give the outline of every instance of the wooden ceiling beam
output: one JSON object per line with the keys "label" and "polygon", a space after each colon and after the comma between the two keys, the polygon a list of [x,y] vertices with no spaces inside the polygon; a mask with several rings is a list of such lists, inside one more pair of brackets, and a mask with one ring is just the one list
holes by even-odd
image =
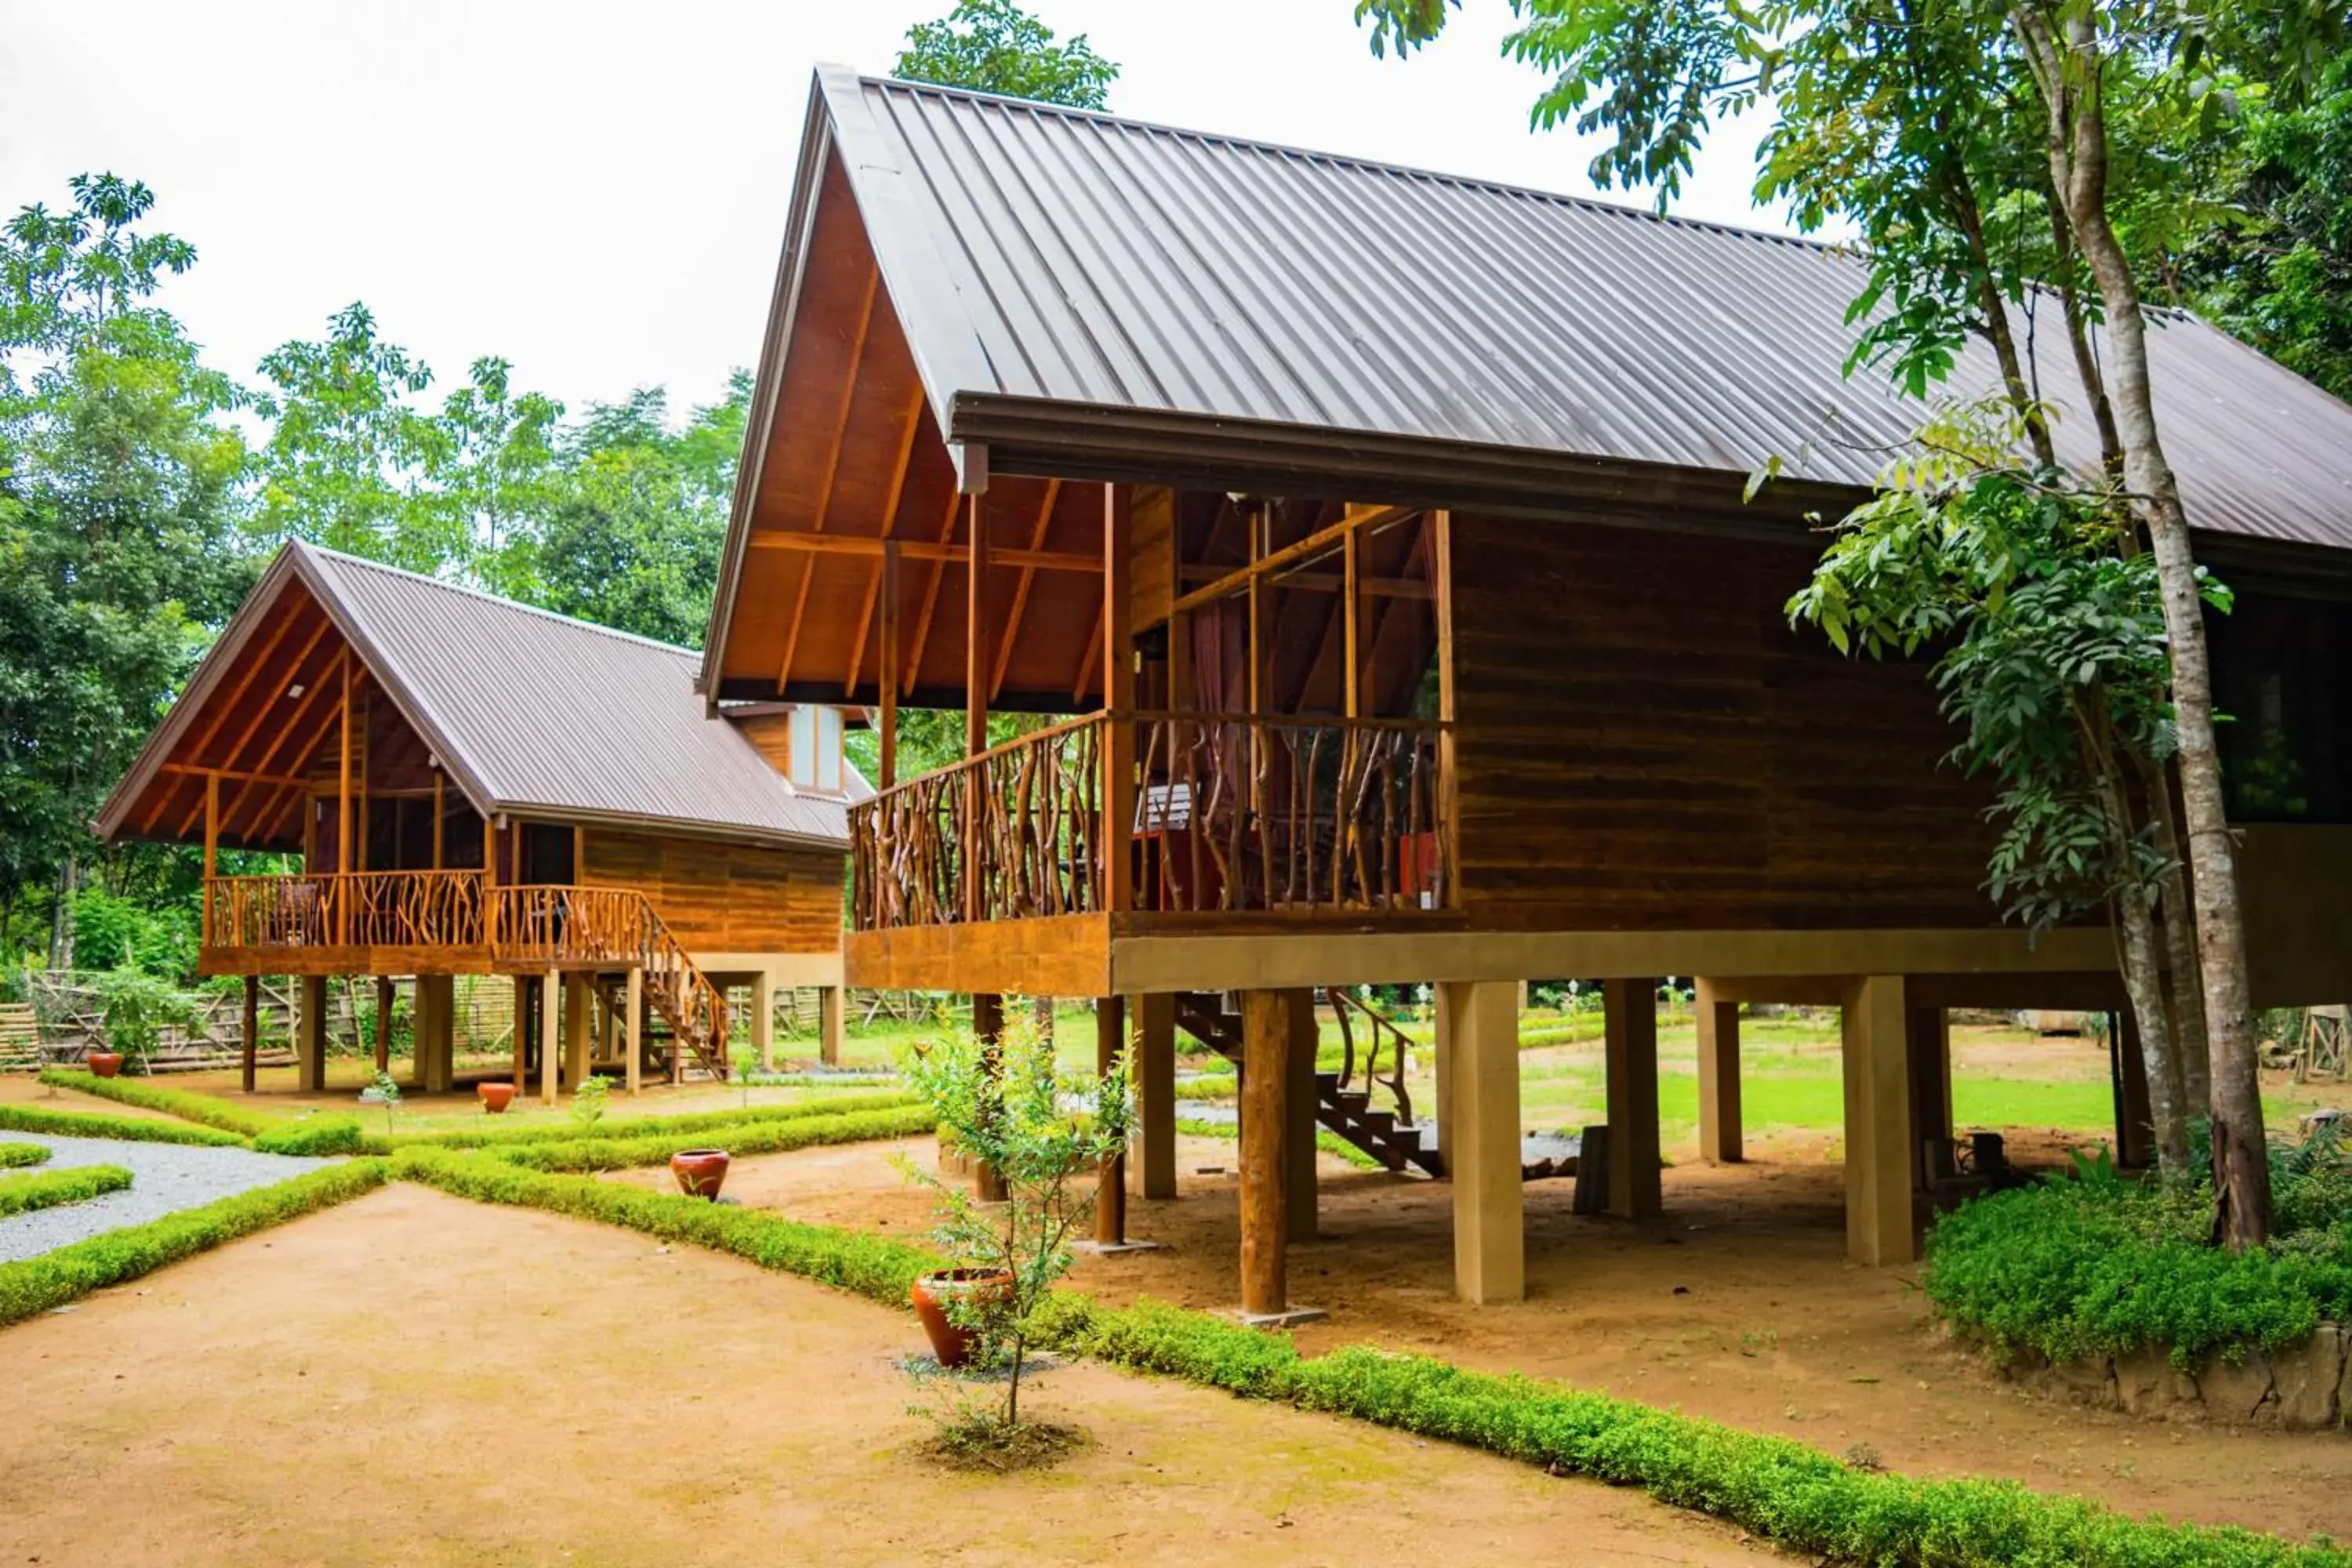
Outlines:
{"label": "wooden ceiling beam", "polygon": [[[351,656],[348,646],[339,649],[317,679],[310,683],[295,711],[260,758],[255,770],[257,774],[264,774],[277,759],[288,739],[295,733],[324,693],[335,685],[335,678]],[[240,786],[239,794],[230,805],[229,813],[233,816],[255,786],[249,782]],[[315,736],[310,744],[315,746],[317,740]],[[306,754],[299,750],[296,756]]]}
{"label": "wooden ceiling beam", "polygon": [[1073,680],[1071,700],[1074,707],[1083,700],[1086,686],[1100,662],[1104,650],[1104,640],[1101,634],[1103,608],[1098,601],[1094,612],[1093,618]]}
{"label": "wooden ceiling beam", "polygon": [[[898,509],[911,465],[916,437],[920,429],[925,391],[917,377],[907,407],[892,479],[883,511],[883,538],[887,541],[894,538]],[[877,602],[887,571],[888,561],[877,558],[869,574],[844,689],[845,699],[854,694],[862,668],[868,634],[872,628]],[[885,617],[886,630],[895,636],[895,616]]]}
{"label": "wooden ceiling beam", "polygon": [[1286,575],[1285,568],[1295,566],[1339,545],[1348,532],[1376,531],[1416,515],[1423,509],[1410,507],[1388,507],[1353,512],[1339,521],[1314,531],[1286,547],[1262,552],[1254,545],[1248,564],[1222,575],[1206,586],[1184,593],[1173,604],[1171,613],[1179,614],[1249,590],[1253,584],[1270,576]]}
{"label": "wooden ceiling beam", "polygon": [[[940,595],[950,560],[956,558],[950,543],[954,534],[956,520],[964,498],[950,485],[947,510],[939,536],[940,555],[934,559],[915,630],[915,639],[903,676],[903,694],[915,690]],[[916,542],[907,542],[900,546],[903,551],[916,549]]]}
{"label": "wooden ceiling beam", "polygon": [[248,662],[243,676],[226,698],[207,704],[211,711],[203,731],[184,748],[184,754],[192,758],[197,757],[210,742],[236,703],[242,700],[258,675],[299,617],[289,613],[278,622],[267,642]]}
{"label": "wooden ceiling beam", "polygon": [[[992,703],[1003,688],[1035,575],[1034,566],[1023,566],[1007,621],[1001,635],[990,684],[990,699]],[[1047,480],[1045,495],[1033,530],[1029,551],[1033,554],[1040,552],[1050,531],[1054,512],[1060,495],[1062,480],[1055,479]]]}
{"label": "wooden ceiling beam", "polygon": [[[298,684],[308,661],[331,626],[330,618],[320,607],[318,623],[295,656],[289,667],[289,685]],[[274,700],[261,705],[248,720],[223,758],[226,765],[235,765],[274,706]]]}
{"label": "wooden ceiling beam", "polygon": [[[900,559],[961,565],[967,558],[966,547],[951,542],[954,519],[950,518],[948,539],[938,542],[844,535],[816,535],[802,532],[771,532],[751,538],[751,548],[880,559],[887,546],[894,548]],[[991,548],[988,558],[992,566],[1020,567],[1027,570],[1097,574],[1103,566],[1100,556],[1079,552]]]}
{"label": "wooden ceiling beam", "polygon": [[[845,442],[846,430],[857,387],[878,288],[878,265],[869,265],[849,363],[835,422],[812,533],[822,535],[827,521]],[[787,686],[803,625],[810,592],[818,563],[814,557],[807,562],[800,580],[777,679],[779,691]]]}

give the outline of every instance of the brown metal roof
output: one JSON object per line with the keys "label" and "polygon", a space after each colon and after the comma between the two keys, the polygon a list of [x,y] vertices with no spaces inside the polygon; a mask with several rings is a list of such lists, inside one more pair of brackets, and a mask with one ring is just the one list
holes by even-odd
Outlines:
{"label": "brown metal roof", "polygon": [[[1873,372],[1841,373],[1855,335],[1844,316],[1863,279],[1858,259],[1837,249],[1596,202],[821,68],[791,230],[805,245],[823,158],[837,153],[940,428],[949,442],[986,442],[995,467],[1091,478],[1226,476],[1359,483],[1366,497],[1417,488],[1427,500],[1539,499],[1573,463],[1744,473],[1780,455],[1794,478],[1863,487],[1924,413]],[[2352,409],[2196,319],[2167,312],[2149,349],[2168,450],[2199,526],[2218,532],[2352,548]],[[2041,388],[2062,406],[2075,379],[2054,319],[2035,335]],[[2095,434],[2082,417],[2061,420],[2061,446],[2072,461],[2094,459]],[[1990,388],[1990,355],[1977,348],[1952,380],[1956,393]],[[802,257],[788,247],[777,303],[785,313]],[[772,321],[770,361],[791,347]]]}
{"label": "brown metal roof", "polygon": [[[847,843],[844,801],[795,790],[730,723],[711,720],[693,687],[698,654],[298,542],[283,548],[99,817],[100,833],[120,832],[125,810],[167,758],[173,745],[276,596],[296,579],[306,586],[479,812],[636,826],[839,847]],[[868,787],[845,769],[854,798]]]}

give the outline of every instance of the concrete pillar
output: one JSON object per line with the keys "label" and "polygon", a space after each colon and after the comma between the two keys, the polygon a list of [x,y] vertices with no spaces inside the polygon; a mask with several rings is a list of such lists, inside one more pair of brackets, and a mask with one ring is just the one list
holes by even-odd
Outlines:
{"label": "concrete pillar", "polygon": [[591,1035],[589,1027],[590,974],[574,972],[564,976],[563,1019],[563,1079],[566,1087],[575,1093],[588,1076],[591,1064]]}
{"label": "concrete pillar", "polygon": [[1293,1242],[1313,1240],[1318,1235],[1318,1184],[1317,1167],[1317,1059],[1319,1038],[1312,990],[1300,989],[1285,992],[1290,1037],[1285,1063],[1287,1079],[1285,1090],[1285,1193],[1288,1238]]}
{"label": "concrete pillar", "polygon": [[1292,1078],[1287,1060],[1296,1040],[1289,993],[1253,989],[1243,994],[1244,1068],[1240,1093],[1240,1239],[1243,1311],[1245,1318],[1276,1319],[1287,1310],[1286,1247],[1288,1236],[1289,1133],[1286,1106]]}
{"label": "concrete pillar", "polygon": [[1137,1116],[1137,1157],[1132,1163],[1136,1167],[1140,1194],[1145,1200],[1171,1200],[1177,1196],[1175,1113],[1175,996],[1167,994],[1143,995],[1135,1001],[1139,1016],[1133,1074]]}
{"label": "concrete pillar", "polygon": [[1604,1035],[1609,1136],[1609,1207],[1612,1214],[1637,1220],[1654,1218],[1662,1212],[1659,1131],[1655,978],[1606,980],[1604,984]]}
{"label": "concrete pillar", "polygon": [[640,1093],[642,1085],[644,1004],[643,994],[644,970],[634,966],[627,971],[623,1026],[623,1048],[625,1065],[625,1087],[632,1098]]}
{"label": "concrete pillar", "polygon": [[1440,1001],[1433,1010],[1433,1064],[1440,1160],[1450,1180],[1454,1141],[1453,1116],[1455,1096],[1450,1073],[1454,1056],[1452,1042],[1451,1010]]}
{"label": "concrete pillar", "polygon": [[1453,1188],[1456,1289],[1462,1300],[1476,1305],[1521,1300],[1525,1293],[1524,1225],[1517,986],[1510,982],[1442,983],[1436,987],[1439,1025],[1453,1059],[1446,1084],[1458,1103],[1450,1123],[1454,1142],[1446,1152]]}
{"label": "concrete pillar", "polygon": [[[1108,1161],[1099,1173],[1096,1196],[1095,1239],[1099,1245],[1114,1247],[1125,1244],[1126,1187],[1126,1160],[1123,1154]],[[1116,996],[1097,998],[1095,1014],[1097,1072],[1107,1077],[1120,1066],[1127,1057],[1125,998]]]}
{"label": "concrete pillar", "polygon": [[1848,981],[1843,997],[1845,1174],[1849,1259],[1868,1266],[1906,1264],[1915,1257],[1911,1110],[1909,1085],[1906,985],[1902,976],[1866,976]]}
{"label": "concrete pillar", "polygon": [[844,1042],[848,997],[845,986],[826,986],[820,990],[819,1043],[821,1062],[827,1067],[837,1066],[841,1059]]}
{"label": "concrete pillar", "polygon": [[552,1108],[558,1101],[558,1065],[561,1053],[562,972],[550,967],[540,978],[539,1039],[542,1103]]}
{"label": "concrete pillar", "polygon": [[[1001,1071],[1001,1051],[1004,1027],[1003,996],[996,994],[975,994],[972,998],[972,1025],[976,1039],[980,1042],[983,1064],[992,1077]],[[973,1173],[975,1196],[985,1203],[1003,1201],[1007,1194],[1001,1173],[992,1167],[974,1162]]]}
{"label": "concrete pillar", "polygon": [[1699,979],[1695,982],[1695,1011],[1697,1033],[1698,1134],[1701,1158],[1710,1163],[1740,1163],[1744,1158],[1739,1048],[1738,1005],[1717,999],[1708,980]]}
{"label": "concrete pillar", "polygon": [[772,1071],[774,1068],[774,1021],[775,990],[772,975],[765,970],[754,973],[751,981],[751,1018],[752,1039],[762,1071]]}
{"label": "concrete pillar", "polygon": [[322,975],[301,976],[301,994],[296,1033],[297,1089],[302,1093],[322,1092],[326,1085],[327,1030],[327,978]]}
{"label": "concrete pillar", "polygon": [[1907,1010],[1906,1040],[1911,1161],[1914,1182],[1923,1186],[1934,1174],[1927,1148],[1927,1140],[1935,1140],[1948,1145],[1952,1136],[1952,1122],[1948,1012],[1942,1007],[1912,1007]]}

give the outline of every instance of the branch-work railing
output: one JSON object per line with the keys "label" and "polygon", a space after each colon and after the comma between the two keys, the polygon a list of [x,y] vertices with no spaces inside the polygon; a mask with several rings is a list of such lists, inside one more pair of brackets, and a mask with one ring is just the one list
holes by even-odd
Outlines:
{"label": "branch-work railing", "polygon": [[[851,809],[852,921],[862,931],[1125,910],[1189,913],[1258,910],[1403,911],[1445,909],[1453,894],[1441,820],[1443,724],[1435,721],[1147,712],[1091,715],[1024,736],[874,796]],[[1122,815],[1127,831],[1106,831]]]}
{"label": "branch-work railing", "polygon": [[213,878],[205,885],[204,943],[210,950],[288,950],[329,948],[476,950],[488,961],[520,968],[597,966],[644,970],[646,995],[682,1044],[718,1077],[726,1077],[728,1014],[724,995],[703,975],[645,895],[635,889],[551,885],[491,886],[479,869]]}

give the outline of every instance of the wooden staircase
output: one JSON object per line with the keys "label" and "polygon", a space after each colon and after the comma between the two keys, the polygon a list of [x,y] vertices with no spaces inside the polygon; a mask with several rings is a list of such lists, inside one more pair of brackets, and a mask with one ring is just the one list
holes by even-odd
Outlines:
{"label": "wooden staircase", "polygon": [[[1343,1071],[1316,1071],[1318,1122],[1394,1173],[1412,1166],[1435,1178],[1445,1174],[1434,1128],[1412,1121],[1411,1103],[1403,1089],[1405,1037],[1392,1021],[1337,989],[1325,993],[1340,1021],[1344,1043]],[[1178,1026],[1245,1071],[1241,1021],[1222,993],[1184,993],[1176,997],[1175,1016]],[[1354,1028],[1350,1014],[1372,1026],[1360,1076],[1357,1071]],[[1393,1072],[1386,1079],[1379,1076],[1379,1052],[1385,1037],[1392,1052]],[[1375,1090],[1385,1090],[1396,1109],[1373,1109]]]}
{"label": "wooden staircase", "polygon": [[725,995],[701,972],[667,928],[648,897],[637,889],[560,885],[525,885],[497,889],[493,950],[501,960],[524,964],[593,968],[610,980],[613,970],[637,967],[643,971],[643,995],[650,1014],[667,1026],[671,1040],[672,1077],[681,1057],[690,1057],[715,1079],[728,1078],[728,1010]]}

